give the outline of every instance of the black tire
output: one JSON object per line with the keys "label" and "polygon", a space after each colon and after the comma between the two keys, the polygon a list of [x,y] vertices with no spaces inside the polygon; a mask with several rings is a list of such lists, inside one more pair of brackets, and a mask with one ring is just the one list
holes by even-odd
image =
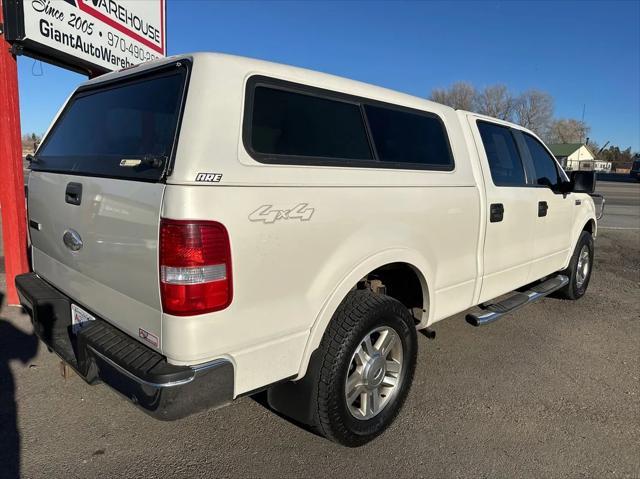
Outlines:
{"label": "black tire", "polygon": [[[317,395],[312,400],[316,418],[316,429],[322,435],[345,446],[354,447],[360,446],[370,441],[382,433],[393,421],[404,403],[410,388],[415,369],[417,353],[417,340],[414,322],[406,307],[391,297],[374,293],[369,290],[357,290],[350,292],[334,315],[318,349],[320,365],[315,378]],[[354,353],[368,334],[377,328],[392,328],[401,340],[402,346],[402,367],[398,375],[398,386],[378,414],[369,419],[358,419],[350,412],[345,395],[347,377]]]}
{"label": "black tire", "polygon": [[[557,292],[558,296],[565,299],[574,300],[580,299],[585,294],[589,284],[593,267],[594,253],[594,244],[592,235],[587,231],[583,231],[580,235],[570,262],[568,268],[560,273],[569,277],[569,282],[566,286]],[[588,255],[588,269],[581,283],[580,281],[578,268],[580,261],[580,256],[586,248]]]}

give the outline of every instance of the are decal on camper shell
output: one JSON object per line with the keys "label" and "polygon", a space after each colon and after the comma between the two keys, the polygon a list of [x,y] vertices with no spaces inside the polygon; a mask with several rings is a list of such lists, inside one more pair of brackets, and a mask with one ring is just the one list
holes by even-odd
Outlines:
{"label": "are decal on camper shell", "polygon": [[198,182],[202,182],[219,183],[221,180],[223,175],[220,173],[215,173],[201,172],[196,175],[195,181]]}

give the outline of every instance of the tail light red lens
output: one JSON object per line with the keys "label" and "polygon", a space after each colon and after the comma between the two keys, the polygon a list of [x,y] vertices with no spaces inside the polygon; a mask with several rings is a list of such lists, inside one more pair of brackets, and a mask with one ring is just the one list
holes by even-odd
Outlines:
{"label": "tail light red lens", "polygon": [[232,278],[230,246],[229,238],[226,228],[218,222],[162,219],[160,225],[160,283],[163,311],[168,314],[182,316],[202,314],[223,309],[230,305],[232,298]]}

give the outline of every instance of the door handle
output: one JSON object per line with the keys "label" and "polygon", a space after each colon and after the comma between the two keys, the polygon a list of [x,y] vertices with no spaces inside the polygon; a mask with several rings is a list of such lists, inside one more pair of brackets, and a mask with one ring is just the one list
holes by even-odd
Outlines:
{"label": "door handle", "polygon": [[491,223],[500,222],[503,220],[504,212],[504,208],[503,204],[499,203],[495,204],[491,204],[490,207],[490,221]]}
{"label": "door handle", "polygon": [[546,201],[540,201],[538,204],[538,217],[543,217],[547,215],[548,207],[548,205]]}
{"label": "door handle", "polygon": [[67,184],[65,192],[65,202],[74,205],[80,205],[82,196],[82,183],[71,182]]}

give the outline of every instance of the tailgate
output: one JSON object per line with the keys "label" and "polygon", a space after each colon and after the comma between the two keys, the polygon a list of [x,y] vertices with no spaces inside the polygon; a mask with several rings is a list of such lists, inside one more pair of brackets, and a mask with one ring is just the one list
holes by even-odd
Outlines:
{"label": "tailgate", "polygon": [[[33,171],[29,181],[29,213],[34,271],[84,307],[135,337],[140,337],[140,328],[160,339],[161,328],[161,307],[159,289],[157,249],[160,211],[165,184],[92,177],[86,177]],[[66,191],[70,183],[83,185],[79,206],[66,202]],[[73,252],[79,241],[81,247]]]}
{"label": "tailgate", "polygon": [[44,139],[33,160],[29,183],[28,205],[34,271],[83,307],[152,347],[160,350],[161,312],[158,272],[158,236],[165,177],[174,158],[179,126],[185,100],[189,63],[183,60],[123,75],[112,81],[90,82],[75,92]]}

